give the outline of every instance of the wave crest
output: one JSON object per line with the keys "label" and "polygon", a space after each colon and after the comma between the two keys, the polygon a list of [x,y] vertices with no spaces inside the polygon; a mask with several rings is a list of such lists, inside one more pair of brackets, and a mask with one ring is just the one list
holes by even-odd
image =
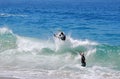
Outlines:
{"label": "wave crest", "polygon": [[[87,40],[78,40],[68,36],[68,37],[65,42],[62,41],[58,39],[54,38],[54,40],[44,40],[32,38],[20,36],[13,33],[10,29],[6,28],[0,28],[0,55],[1,59],[0,62],[4,62],[4,66],[10,65],[13,64],[17,65],[21,67],[22,67],[21,64],[25,64],[24,65],[27,69],[28,65],[26,64],[34,64],[34,67],[38,66],[38,63],[40,63],[39,66],[44,69],[52,69],[53,67],[57,69],[60,69],[61,67],[68,66],[70,65],[74,67],[76,64],[80,64],[80,57],[79,52],[84,52],[85,54],[86,59],[87,63],[88,66],[92,66],[95,65],[119,68],[120,67],[119,60],[120,47],[118,46],[113,46],[101,44],[99,44],[93,41]],[[9,58],[9,59],[11,61],[5,60]],[[112,64],[110,64],[111,62],[112,60]],[[17,63],[15,64],[15,62],[19,62]],[[103,62],[106,61],[108,62]]]}

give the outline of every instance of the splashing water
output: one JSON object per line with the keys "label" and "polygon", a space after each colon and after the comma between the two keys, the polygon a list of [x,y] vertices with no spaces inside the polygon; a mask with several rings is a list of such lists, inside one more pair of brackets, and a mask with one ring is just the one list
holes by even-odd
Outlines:
{"label": "splashing water", "polygon": [[[56,38],[53,39],[55,40],[44,40],[26,37],[20,36],[13,33],[12,30],[11,30],[7,28],[0,28],[0,69],[4,71],[0,71],[0,74],[10,76],[13,74],[17,74],[14,76],[19,78],[21,77],[34,79],[43,78],[49,79],[50,78],[56,79],[56,78],[60,79],[61,78],[65,79],[66,78],[73,79],[74,76],[74,78],[87,79],[94,79],[92,78],[99,79],[113,79],[114,77],[117,79],[119,79],[120,77],[116,77],[116,75],[120,74],[120,72],[118,71],[113,70],[116,69],[120,69],[120,65],[119,63],[120,59],[119,58],[120,46],[115,46],[103,45],[87,40],[76,40],[69,36],[68,37],[65,42],[60,40]],[[85,53],[86,58],[87,66],[86,68],[82,68],[80,64],[80,57],[79,52],[81,52],[81,51]],[[23,75],[26,74],[30,76]],[[12,72],[9,70],[13,70]],[[36,73],[36,78],[35,76]],[[6,73],[7,71],[7,75]],[[31,75],[32,73],[32,77]]]}

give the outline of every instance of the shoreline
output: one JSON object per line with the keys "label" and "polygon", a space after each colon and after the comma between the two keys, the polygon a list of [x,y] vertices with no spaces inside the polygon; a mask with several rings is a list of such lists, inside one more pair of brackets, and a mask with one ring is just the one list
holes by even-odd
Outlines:
{"label": "shoreline", "polygon": [[18,79],[20,78],[8,77],[0,77],[0,79]]}

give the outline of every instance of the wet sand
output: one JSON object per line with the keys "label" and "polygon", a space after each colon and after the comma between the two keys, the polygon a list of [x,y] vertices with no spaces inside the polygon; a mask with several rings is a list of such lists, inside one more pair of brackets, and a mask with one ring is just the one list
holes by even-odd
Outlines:
{"label": "wet sand", "polygon": [[0,77],[0,79],[19,79],[19,78],[7,77]]}

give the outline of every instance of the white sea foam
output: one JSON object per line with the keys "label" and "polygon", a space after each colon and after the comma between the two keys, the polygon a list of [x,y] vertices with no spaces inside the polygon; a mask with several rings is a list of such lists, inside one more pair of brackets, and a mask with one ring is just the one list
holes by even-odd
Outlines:
{"label": "white sea foam", "polygon": [[119,71],[115,71],[111,70],[105,71],[108,69],[104,68],[97,67],[95,68],[86,68],[82,69],[84,68],[80,69],[79,73],[78,71],[76,72],[72,71],[56,70],[46,70],[48,71],[44,70],[35,71],[37,70],[22,71],[18,71],[20,70],[16,71],[15,70],[11,71],[10,70],[8,71],[0,71],[0,76],[8,77],[12,77],[22,79],[42,79],[40,78],[45,79],[94,79],[92,78],[97,79],[120,79],[120,73]]}
{"label": "white sea foam", "polygon": [[97,48],[94,46],[98,45],[98,43],[90,41],[91,40],[76,40],[71,37],[68,37],[65,42],[58,39],[55,39],[55,41],[51,40],[44,40],[27,37],[20,36],[13,33],[10,29],[6,28],[0,28],[1,35],[2,34],[10,33],[17,39],[12,39],[10,40],[15,41],[11,44],[15,44],[16,47],[10,48],[8,48],[0,53],[0,76],[7,76],[9,77],[14,76],[15,78],[26,79],[38,79],[42,78],[47,79],[94,79],[119,79],[120,77],[120,72],[115,70],[109,69],[109,67],[96,66],[92,64],[93,65],[89,65],[89,62],[87,62],[87,67],[81,67],[80,58],[81,60],[79,53],[81,51],[81,47],[85,49],[84,54],[85,52],[86,60],[90,58],[91,55],[96,54]]}
{"label": "white sea foam", "polygon": [[0,17],[6,17],[15,16],[22,17],[26,17],[27,15],[18,14],[14,14],[4,13],[0,13]]}
{"label": "white sea foam", "polygon": [[10,33],[13,34],[12,30],[11,30],[6,27],[2,27],[1,29],[0,27],[0,34]]}
{"label": "white sea foam", "polygon": [[98,45],[98,43],[97,42],[93,42],[86,39],[87,40],[76,40],[70,37],[68,37],[69,41],[72,43],[73,47],[76,47],[80,45],[86,46],[84,45]]}

